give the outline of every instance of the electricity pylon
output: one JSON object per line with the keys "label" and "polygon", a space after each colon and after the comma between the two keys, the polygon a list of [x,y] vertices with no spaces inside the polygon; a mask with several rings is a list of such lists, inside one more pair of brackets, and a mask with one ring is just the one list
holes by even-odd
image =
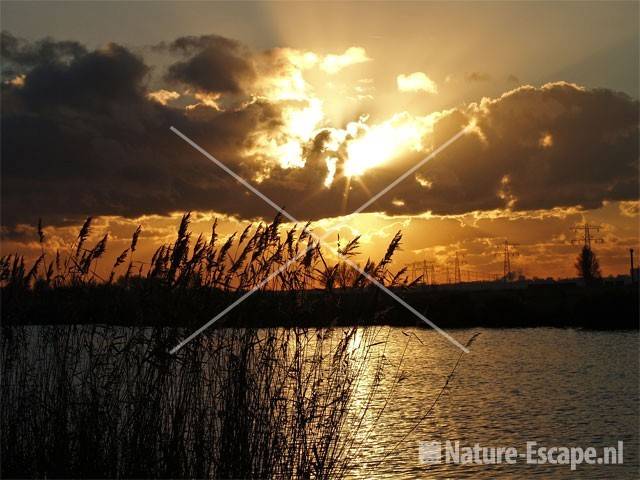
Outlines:
{"label": "electricity pylon", "polygon": [[[462,264],[466,263],[457,251],[454,256],[451,257],[446,261],[445,266],[446,282],[455,284],[462,283],[462,271],[460,267]],[[453,267],[451,270],[451,266]]]}
{"label": "electricity pylon", "polygon": [[424,277],[424,283],[432,285],[436,284],[435,267],[435,262],[431,261],[423,261]]}
{"label": "electricity pylon", "polygon": [[433,263],[425,260],[422,261],[414,262],[405,265],[405,266],[410,274],[410,277],[413,281],[422,276],[422,284],[434,284],[435,280],[435,269]]}
{"label": "electricity pylon", "polygon": [[466,263],[462,258],[461,260],[459,253],[457,252],[455,253],[454,262],[454,283],[458,284],[462,282],[462,278],[460,266],[461,264]]}
{"label": "electricity pylon", "polygon": [[512,275],[511,264],[511,258],[518,255],[517,252],[513,251],[513,247],[520,245],[516,243],[511,243],[505,239],[502,250],[503,258],[503,278],[505,282],[509,281]]}
{"label": "electricity pylon", "polygon": [[591,249],[591,243],[603,243],[604,241],[602,238],[594,236],[591,231],[600,233],[599,232],[602,226],[585,223],[585,224],[575,226],[571,229],[576,233],[581,232],[581,238],[575,238],[572,242],[573,244],[583,242],[584,246]]}

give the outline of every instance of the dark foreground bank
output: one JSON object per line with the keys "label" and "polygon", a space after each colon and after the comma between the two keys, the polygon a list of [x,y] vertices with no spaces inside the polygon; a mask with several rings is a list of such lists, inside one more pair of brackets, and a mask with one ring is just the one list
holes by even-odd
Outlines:
{"label": "dark foreground bank", "polygon": [[[507,328],[546,326],[599,329],[639,329],[638,288],[633,285],[600,285],[588,287],[554,284],[544,286],[530,285],[495,288],[416,287],[408,289],[393,288],[393,292],[442,328],[494,327]],[[2,320],[4,324],[85,324],[199,326],[240,297],[245,292],[223,292],[208,288],[190,288],[172,289],[155,282],[141,282],[136,285],[97,285],[37,290],[2,288]],[[319,326],[364,324],[410,326],[425,325],[409,311],[376,287],[328,291],[259,292],[250,297],[216,324],[222,326],[266,327],[271,326]]]}

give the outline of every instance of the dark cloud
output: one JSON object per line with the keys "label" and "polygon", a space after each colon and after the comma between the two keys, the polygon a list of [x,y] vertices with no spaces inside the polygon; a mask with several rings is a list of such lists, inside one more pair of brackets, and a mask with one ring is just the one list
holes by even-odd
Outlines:
{"label": "dark cloud", "polygon": [[190,111],[165,107],[148,99],[145,81],[149,66],[122,46],[111,44],[105,48],[86,52],[68,61],[60,55],[35,65],[27,63],[19,65],[27,74],[23,85],[2,84],[2,220],[4,224],[31,223],[40,216],[55,224],[86,215],[135,215],[195,209],[219,209],[223,211],[239,211],[235,206],[242,191],[226,176],[168,130],[171,125],[175,126],[234,165],[241,174],[250,176],[256,166],[238,156],[240,150],[252,147],[246,134],[257,129],[275,128],[280,121],[280,112],[275,106],[262,102],[255,102],[241,109],[221,113],[209,108],[197,108]]}
{"label": "dark cloud", "polygon": [[6,73],[14,74],[16,71],[20,72],[25,68],[32,67],[51,62],[69,61],[78,57],[86,53],[86,48],[79,43],[74,41],[57,41],[47,38],[31,43],[18,38],[3,30],[0,34],[0,54],[3,60],[3,74]]}
{"label": "dark cloud", "polygon": [[460,118],[447,127],[443,124],[436,144],[445,140],[462,122],[475,117],[480,134],[461,139],[418,172],[431,182],[431,188],[423,188],[421,194],[407,181],[395,195],[407,196],[405,210],[415,212],[430,210],[436,213],[460,213],[468,211],[510,207],[514,210],[545,209],[560,206],[600,207],[605,200],[638,200],[638,102],[623,94],[602,89],[589,90],[561,82],[539,88],[521,87],[493,100],[488,100],[459,112]]}
{"label": "dark cloud", "polygon": [[[408,155],[366,172],[360,179],[340,179],[341,163],[330,189],[323,186],[327,171],[325,160],[328,154],[343,159],[347,142],[334,152],[326,152],[327,130],[304,146],[306,167],[285,169],[255,153],[256,131],[273,139],[282,131],[283,109],[291,104],[256,100],[222,112],[205,106],[189,109],[171,107],[149,100],[147,86],[149,68],[143,59],[116,43],[92,52],[78,47],[71,56],[68,47],[47,39],[47,59],[36,54],[41,43],[29,44],[10,38],[7,56],[26,75],[23,85],[2,84],[2,222],[6,225],[37,222],[38,216],[55,225],[87,215],[133,216],[191,210],[211,210],[247,218],[273,215],[273,211],[169,130],[174,125],[244,177],[253,179],[257,171],[267,173],[257,187],[302,220],[342,215],[355,209],[421,159],[424,153]],[[393,214],[412,214],[430,211],[441,215],[493,209],[533,210],[562,206],[599,207],[604,201],[638,199],[638,102],[624,95],[606,90],[587,90],[564,82],[540,87],[520,87],[500,97],[444,113],[425,142],[436,148],[475,118],[479,132],[465,136],[368,209]],[[222,37],[187,37],[161,47],[186,53],[187,62],[211,48],[239,58],[243,47]]]}
{"label": "dark cloud", "polygon": [[255,73],[250,52],[236,41],[215,35],[181,37],[167,45],[162,45],[160,47],[187,57],[184,61],[179,61],[171,65],[165,77],[169,82],[180,82],[197,90],[212,93],[226,93],[239,94],[244,92],[243,86],[251,82],[255,77]]}
{"label": "dark cloud", "polygon": [[40,111],[50,107],[54,108],[62,106],[88,111],[109,109],[115,103],[139,102],[143,88],[142,83],[149,69],[140,58],[134,55],[125,48],[116,44],[109,44],[103,50],[91,52],[75,57],[69,64],[51,60],[47,63],[37,65],[29,71],[27,80],[19,92],[19,96],[31,110]]}
{"label": "dark cloud", "polygon": [[[623,94],[603,89],[591,90],[560,82],[537,88],[527,86],[518,88],[499,97],[450,112],[436,123],[434,135],[427,140],[433,148],[445,142],[473,120],[477,123],[477,131],[460,139],[370,207],[367,211],[380,211],[390,214],[417,214],[427,212],[443,215],[498,209],[525,211],[562,207],[599,208],[606,201],[635,200],[639,198],[638,173],[638,102]],[[384,188],[423,157],[424,153],[407,155],[381,167],[366,171],[359,179],[337,178],[329,191],[321,186],[325,171],[317,159],[310,167],[317,171],[310,175],[305,169],[282,172],[274,171],[271,180],[261,187],[284,204],[295,205],[295,213],[313,218],[349,213],[366,201],[370,195]],[[305,191],[304,195],[289,194],[296,199],[288,202],[282,188],[270,188],[275,184],[281,187],[290,184],[289,191]],[[322,139],[317,138],[310,158],[322,151]],[[402,200],[403,204],[391,203],[395,199]]]}
{"label": "dark cloud", "polygon": [[156,46],[156,50],[167,50],[175,53],[177,52],[186,55],[197,53],[202,50],[208,48],[217,48],[222,50],[243,51],[247,49],[241,43],[233,39],[211,34],[212,35],[190,36],[186,36],[180,37],[169,43],[163,42]]}

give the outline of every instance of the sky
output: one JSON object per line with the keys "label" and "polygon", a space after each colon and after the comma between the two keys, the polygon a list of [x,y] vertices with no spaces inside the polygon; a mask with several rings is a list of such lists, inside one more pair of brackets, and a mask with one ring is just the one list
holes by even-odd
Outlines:
{"label": "sky", "polygon": [[[573,276],[577,248],[573,227],[587,222],[600,226],[597,250],[604,275],[628,272],[628,248],[638,248],[638,55],[638,4],[634,2],[364,3],[4,2],[0,5],[2,34],[2,254],[18,250],[37,257],[39,250],[35,226],[42,217],[49,249],[66,248],[85,216],[96,215],[95,237],[108,232],[114,256],[125,246],[138,224],[143,224],[140,256],[171,239],[183,211],[194,211],[193,229],[207,233],[215,217],[227,235],[253,221],[269,220],[276,212],[168,130],[173,125],[302,221],[312,221],[319,234],[336,227],[342,239],[362,235],[361,260],[380,257],[396,231],[403,230],[403,243],[395,264],[433,260],[439,267],[442,280],[457,253],[463,269],[488,275],[502,272],[501,245],[507,240],[516,245],[512,268],[530,277]],[[463,129],[465,133],[361,213],[347,216]]]}

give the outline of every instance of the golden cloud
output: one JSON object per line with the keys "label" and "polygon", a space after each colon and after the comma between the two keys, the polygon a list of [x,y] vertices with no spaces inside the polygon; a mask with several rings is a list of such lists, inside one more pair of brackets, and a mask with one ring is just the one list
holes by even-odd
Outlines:
{"label": "golden cloud", "polygon": [[167,105],[168,101],[174,100],[180,98],[180,94],[176,91],[172,91],[161,89],[160,90],[149,92],[146,97],[162,105]]}
{"label": "golden cloud", "polygon": [[364,48],[360,47],[350,47],[343,53],[338,55],[334,54],[330,54],[325,56],[320,65],[320,68],[325,72],[329,74],[335,74],[347,67],[353,65],[371,61],[372,59],[368,57]]}
{"label": "golden cloud", "polygon": [[416,92],[423,91],[427,93],[436,94],[438,93],[437,84],[432,80],[423,72],[416,72],[409,74],[399,74],[396,79],[398,90],[402,92]]}

